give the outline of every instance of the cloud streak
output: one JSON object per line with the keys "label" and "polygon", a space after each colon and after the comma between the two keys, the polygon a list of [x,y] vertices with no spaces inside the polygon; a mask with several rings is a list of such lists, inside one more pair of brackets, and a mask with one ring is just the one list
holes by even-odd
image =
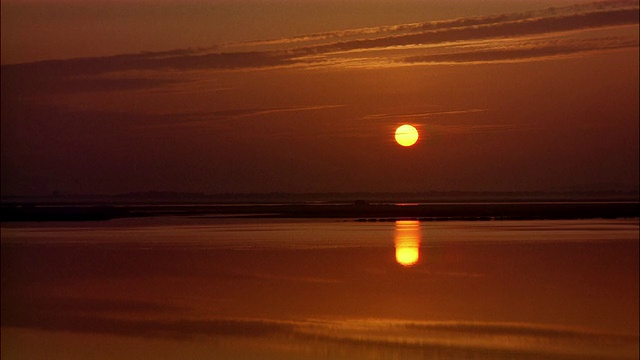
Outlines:
{"label": "cloud streak", "polygon": [[226,44],[222,46],[228,48],[248,46],[291,44],[346,38],[378,37],[382,35],[392,36],[399,34],[417,34],[421,32],[490,25],[496,25],[502,23],[538,19],[548,17],[572,15],[587,12],[601,11],[611,8],[632,8],[637,5],[637,1],[623,0],[618,1],[598,2],[555,8],[551,8],[535,11],[474,17],[432,21],[397,25],[335,31],[310,34],[286,38],[263,40]]}
{"label": "cloud streak", "polygon": [[144,127],[153,127],[155,128],[205,126],[221,122],[258,117],[266,115],[282,113],[298,112],[317,111],[345,107],[346,105],[335,104],[337,105],[322,105],[302,106],[271,108],[237,109],[200,113],[172,114],[164,117],[165,121],[152,124]]}
{"label": "cloud streak", "polygon": [[[578,44],[573,40],[559,41],[554,45],[533,42],[526,48],[501,49],[505,39],[513,40],[571,33],[630,25],[635,29],[638,23],[638,1],[615,1],[548,9],[542,11],[448,20],[321,33],[289,38],[240,44],[247,50],[232,52],[220,52],[225,48],[197,49],[183,49],[161,52],[150,52],[103,57],[49,61],[2,66],[3,85],[10,82],[14,88],[20,83],[34,83],[23,79],[37,80],[34,87],[65,79],[58,87],[83,90],[110,89],[128,89],[163,85],[163,81],[155,79],[103,79],[93,81],[77,77],[114,73],[148,71],[195,71],[206,70],[229,71],[283,67],[305,67],[385,64],[391,66],[421,63],[487,62],[520,59],[547,58],[553,56],[638,47],[637,35],[631,34],[616,40],[596,38]],[[487,42],[484,50],[461,52],[456,48],[479,41]],[[278,45],[277,49],[268,49],[267,45]],[[304,46],[297,46],[304,42],[311,43]],[[354,59],[354,53],[360,54]]]}
{"label": "cloud streak", "polygon": [[365,116],[361,119],[368,120],[388,120],[393,119],[397,120],[406,119],[414,120],[423,119],[436,116],[459,115],[484,112],[489,111],[488,109],[469,109],[467,110],[453,110],[437,111],[433,111],[410,113],[389,113],[373,114]]}
{"label": "cloud streak", "polygon": [[476,26],[455,27],[450,29],[429,31],[411,34],[335,43],[311,47],[307,47],[293,50],[293,54],[301,55],[338,52],[387,47],[433,44],[494,38],[508,38],[558,32],[574,31],[583,29],[614,26],[638,23],[637,9],[624,9],[587,13],[583,13],[571,15],[501,22]]}
{"label": "cloud streak", "polygon": [[574,55],[580,53],[595,52],[633,48],[638,46],[637,40],[621,38],[602,38],[599,39],[555,41],[551,42],[546,41],[532,42],[521,44],[515,44],[507,47],[489,48],[480,48],[467,51],[462,51],[447,53],[412,56],[401,60],[408,63],[473,63],[484,62],[482,63],[505,61],[521,61],[532,59],[550,58]]}

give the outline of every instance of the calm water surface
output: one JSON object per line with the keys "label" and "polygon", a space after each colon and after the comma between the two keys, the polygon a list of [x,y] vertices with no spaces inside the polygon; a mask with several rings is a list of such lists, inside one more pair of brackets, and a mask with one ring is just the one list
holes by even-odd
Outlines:
{"label": "calm water surface", "polygon": [[369,359],[585,359],[638,359],[639,312],[638,220],[514,221],[486,222],[424,222],[410,221],[363,223],[341,220],[274,220],[207,218],[150,218],[91,223],[2,223],[2,359]]}

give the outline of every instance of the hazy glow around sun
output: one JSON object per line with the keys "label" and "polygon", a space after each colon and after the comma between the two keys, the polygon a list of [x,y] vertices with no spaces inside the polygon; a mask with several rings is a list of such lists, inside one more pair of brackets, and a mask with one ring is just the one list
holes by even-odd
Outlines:
{"label": "hazy glow around sun", "polygon": [[397,128],[395,132],[395,139],[399,145],[407,147],[414,145],[417,141],[419,137],[419,134],[416,128],[410,125],[406,124]]}

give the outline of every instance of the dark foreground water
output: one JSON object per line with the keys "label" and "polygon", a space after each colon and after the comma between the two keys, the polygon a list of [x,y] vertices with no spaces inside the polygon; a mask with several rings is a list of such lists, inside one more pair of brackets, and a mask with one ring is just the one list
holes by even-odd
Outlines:
{"label": "dark foreground water", "polygon": [[230,219],[164,218],[75,223],[2,223],[2,272],[1,305],[2,359],[506,359],[521,358],[542,359],[638,359],[639,312],[638,220],[615,220],[436,222],[403,221],[378,223],[362,223],[344,220]]}

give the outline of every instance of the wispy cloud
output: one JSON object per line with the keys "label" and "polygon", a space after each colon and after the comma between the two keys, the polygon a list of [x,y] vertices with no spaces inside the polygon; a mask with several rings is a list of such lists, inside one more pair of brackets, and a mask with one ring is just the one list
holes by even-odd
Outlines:
{"label": "wispy cloud", "polygon": [[440,30],[432,30],[410,34],[340,42],[291,50],[293,54],[305,55],[310,54],[339,52],[363,49],[445,43],[449,42],[474,40],[491,38],[514,37],[557,32],[572,31],[597,27],[605,27],[628,24],[638,24],[637,9],[615,9],[615,10],[581,13],[570,15],[546,17],[511,21],[504,21],[480,25],[456,27]]}
{"label": "wispy cloud", "polygon": [[365,116],[361,119],[368,120],[409,120],[407,119],[415,120],[424,119],[436,116],[457,115],[484,112],[488,111],[488,109],[467,109],[465,110],[452,110],[436,111],[432,111],[409,113],[387,113],[373,114]]}
{"label": "wispy cloud", "polygon": [[268,108],[238,109],[199,113],[170,114],[163,117],[165,121],[161,122],[156,122],[151,125],[144,126],[157,128],[168,127],[182,127],[205,126],[215,124],[222,122],[262,116],[271,114],[295,112],[317,111],[322,110],[340,108],[347,105],[335,104],[337,105],[320,105]]}
{"label": "wispy cloud", "polygon": [[[457,19],[319,33],[288,38],[225,45],[213,48],[182,49],[160,52],[148,52],[114,56],[50,61],[2,66],[3,94],[6,87],[18,92],[26,87],[31,90],[54,86],[60,91],[86,91],[149,88],[169,85],[181,79],[139,78],[123,78],[122,73],[151,71],[172,72],[253,70],[286,67],[310,68],[328,66],[340,67],[359,66],[402,66],[422,64],[489,62],[540,59],[569,55],[573,56],[638,47],[638,1],[622,0],[546,9],[539,11]],[[611,27],[629,28],[616,38],[607,34]],[[117,78],[109,79],[108,74],[120,74]],[[556,36],[555,43],[544,40]],[[582,39],[575,39],[575,33],[581,34]]]}
{"label": "wispy cloud", "polygon": [[495,25],[503,23],[536,19],[547,17],[573,15],[588,12],[601,11],[612,8],[632,8],[637,5],[637,1],[631,0],[620,0],[618,1],[599,2],[561,7],[555,7],[534,11],[462,18],[385,26],[324,32],[284,38],[252,41],[224,44],[219,48],[240,48],[248,46],[294,44],[309,42],[316,43],[327,40],[367,38],[365,37],[378,38],[382,35],[391,36],[402,34],[418,34],[422,32],[489,25]]}
{"label": "wispy cloud", "polygon": [[414,124],[418,124],[426,129],[428,133],[433,133],[455,135],[474,134],[492,132],[504,132],[529,130],[534,126],[530,124],[504,124],[486,123],[493,120],[483,118],[479,124],[476,118],[473,123],[469,123],[470,115],[489,112],[491,109],[462,109],[460,110],[451,110],[427,111],[408,113],[385,113],[373,114],[362,117],[361,120],[368,121],[380,121],[392,123],[405,122],[410,122]]}
{"label": "wispy cloud", "polygon": [[522,43],[507,44],[490,47],[482,46],[475,48],[435,54],[412,56],[401,60],[408,63],[458,63],[512,61],[521,61],[525,60],[569,56],[581,53],[596,52],[630,48],[638,47],[638,40],[618,37],[608,37],[606,38],[573,40],[537,41],[529,41]]}
{"label": "wispy cloud", "polygon": [[532,126],[525,124],[465,124],[461,125],[449,124],[441,124],[433,125],[433,124],[428,126],[432,129],[440,133],[453,134],[451,135],[475,134],[485,132],[498,132],[513,131],[530,130]]}

